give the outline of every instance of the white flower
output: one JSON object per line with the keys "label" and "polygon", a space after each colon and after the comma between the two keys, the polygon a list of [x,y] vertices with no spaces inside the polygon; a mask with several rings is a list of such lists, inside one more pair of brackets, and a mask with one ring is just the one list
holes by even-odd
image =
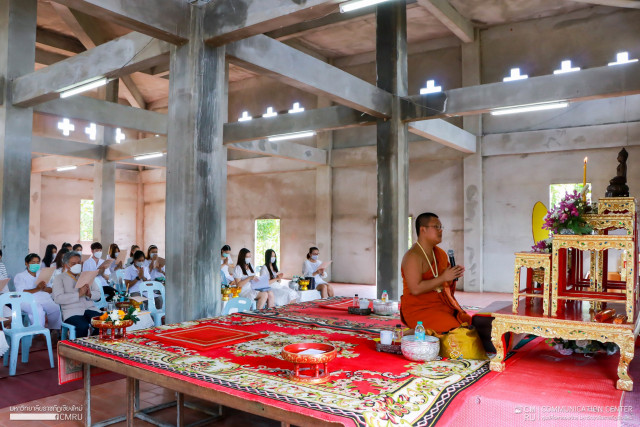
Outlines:
{"label": "white flower", "polygon": [[584,348],[588,345],[590,344],[590,340],[576,340],[576,346],[581,347],[579,348]]}
{"label": "white flower", "polygon": [[116,321],[120,320],[120,318],[116,309],[109,314],[109,316],[112,321]]}
{"label": "white flower", "polygon": [[570,355],[574,352],[573,351],[572,349],[565,349],[562,345],[558,344],[557,344],[552,347],[559,353],[566,356]]}

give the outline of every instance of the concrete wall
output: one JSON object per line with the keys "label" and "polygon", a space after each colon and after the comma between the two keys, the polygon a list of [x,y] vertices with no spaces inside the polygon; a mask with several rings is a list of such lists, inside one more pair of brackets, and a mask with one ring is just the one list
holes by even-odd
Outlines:
{"label": "concrete wall", "polygon": [[[80,199],[93,199],[93,182],[88,180],[56,177],[43,175],[41,179],[41,186],[40,239],[37,250],[42,256],[48,243],[52,243],[59,247],[63,242],[78,243],[80,236]],[[115,239],[121,248],[134,243],[136,234],[136,211],[137,189],[135,185],[127,183],[116,183],[116,190]],[[90,253],[89,246],[90,242],[79,242],[83,245],[84,253]]]}

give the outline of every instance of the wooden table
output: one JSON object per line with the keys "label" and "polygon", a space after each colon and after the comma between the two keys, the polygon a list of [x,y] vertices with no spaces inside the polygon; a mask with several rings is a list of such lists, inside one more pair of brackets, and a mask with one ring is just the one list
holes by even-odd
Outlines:
{"label": "wooden table", "polygon": [[[592,321],[591,314],[588,309],[590,303],[585,301],[578,301],[568,302],[566,306],[558,311],[557,318],[542,314],[542,305],[537,299],[532,306],[520,306],[516,315],[508,307],[492,314],[493,318],[491,338],[498,353],[489,365],[492,371],[502,372],[505,366],[504,361],[507,350],[504,344],[503,337],[504,333],[525,333],[547,338],[558,338],[574,340],[595,340],[601,342],[612,342],[618,345],[620,349],[620,358],[617,371],[618,377],[616,388],[622,390],[631,391],[633,387],[633,381],[628,372],[629,365],[634,356],[634,345],[640,329],[640,322],[637,318],[634,324],[597,323]],[[624,313],[625,304],[608,304],[607,308],[614,308],[618,312]]]}
{"label": "wooden table", "polygon": [[[126,365],[105,357],[88,353],[81,350],[67,346],[64,342],[60,342],[58,348],[58,355],[84,363],[84,383],[85,397],[84,404],[85,426],[102,426],[126,420],[128,426],[132,426],[135,417],[157,425],[167,426],[146,415],[148,411],[139,408],[136,401],[136,391],[138,381],[142,381],[160,386],[177,392],[177,416],[176,425],[180,427],[184,426],[184,395],[194,396],[217,404],[276,420],[281,421],[283,426],[293,424],[301,426],[307,425],[322,426],[340,426],[340,423],[326,421],[240,398],[209,388],[204,387],[179,379],[157,374],[147,369]],[[107,422],[92,424],[91,417],[91,391],[90,370],[91,366],[97,367],[126,376],[127,404],[127,411],[126,416],[117,417]]]}
{"label": "wooden table", "polygon": [[[513,313],[517,313],[519,304],[519,298],[525,296],[525,304],[531,303],[531,298],[542,298],[543,304],[543,313],[548,315],[549,307],[551,272],[551,254],[546,253],[526,252],[517,252],[515,256],[514,285],[512,309]],[[544,272],[543,288],[541,293],[534,293],[533,282],[533,269],[543,268]],[[524,292],[520,289],[521,268],[527,268],[526,286]]]}

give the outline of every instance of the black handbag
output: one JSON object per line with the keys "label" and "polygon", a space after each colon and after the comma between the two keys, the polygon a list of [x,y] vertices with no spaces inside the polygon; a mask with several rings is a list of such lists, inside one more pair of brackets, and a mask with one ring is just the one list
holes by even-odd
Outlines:
{"label": "black handbag", "polygon": [[309,280],[309,284],[307,288],[309,290],[313,290],[316,288],[315,279],[314,277],[305,277],[305,280]]}

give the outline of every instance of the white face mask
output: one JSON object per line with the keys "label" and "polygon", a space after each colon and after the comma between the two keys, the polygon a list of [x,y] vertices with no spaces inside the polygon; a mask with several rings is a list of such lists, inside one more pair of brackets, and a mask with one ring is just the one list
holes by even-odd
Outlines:
{"label": "white face mask", "polygon": [[276,257],[271,257],[271,262],[272,264],[276,262]]}
{"label": "white face mask", "polygon": [[245,259],[245,263],[248,264],[250,264],[251,260],[251,257],[246,257]]}
{"label": "white face mask", "polygon": [[95,258],[100,259],[102,256],[102,251],[96,251],[98,252],[94,252],[93,255]]}
{"label": "white face mask", "polygon": [[117,258],[119,256],[119,252],[114,252],[114,258]]}
{"label": "white face mask", "polygon": [[80,274],[82,270],[82,265],[80,264],[76,264],[70,268],[70,272],[75,275]]}
{"label": "white face mask", "polygon": [[52,259],[56,259],[55,258],[57,254],[57,252],[53,252],[52,255]]}
{"label": "white face mask", "polygon": [[315,261],[318,260],[319,255],[313,255],[312,254],[311,259]]}
{"label": "white face mask", "polygon": [[157,257],[157,253],[151,253],[150,255],[152,259]]}
{"label": "white face mask", "polygon": [[138,267],[143,267],[144,263],[145,262],[135,262],[135,266]]}

